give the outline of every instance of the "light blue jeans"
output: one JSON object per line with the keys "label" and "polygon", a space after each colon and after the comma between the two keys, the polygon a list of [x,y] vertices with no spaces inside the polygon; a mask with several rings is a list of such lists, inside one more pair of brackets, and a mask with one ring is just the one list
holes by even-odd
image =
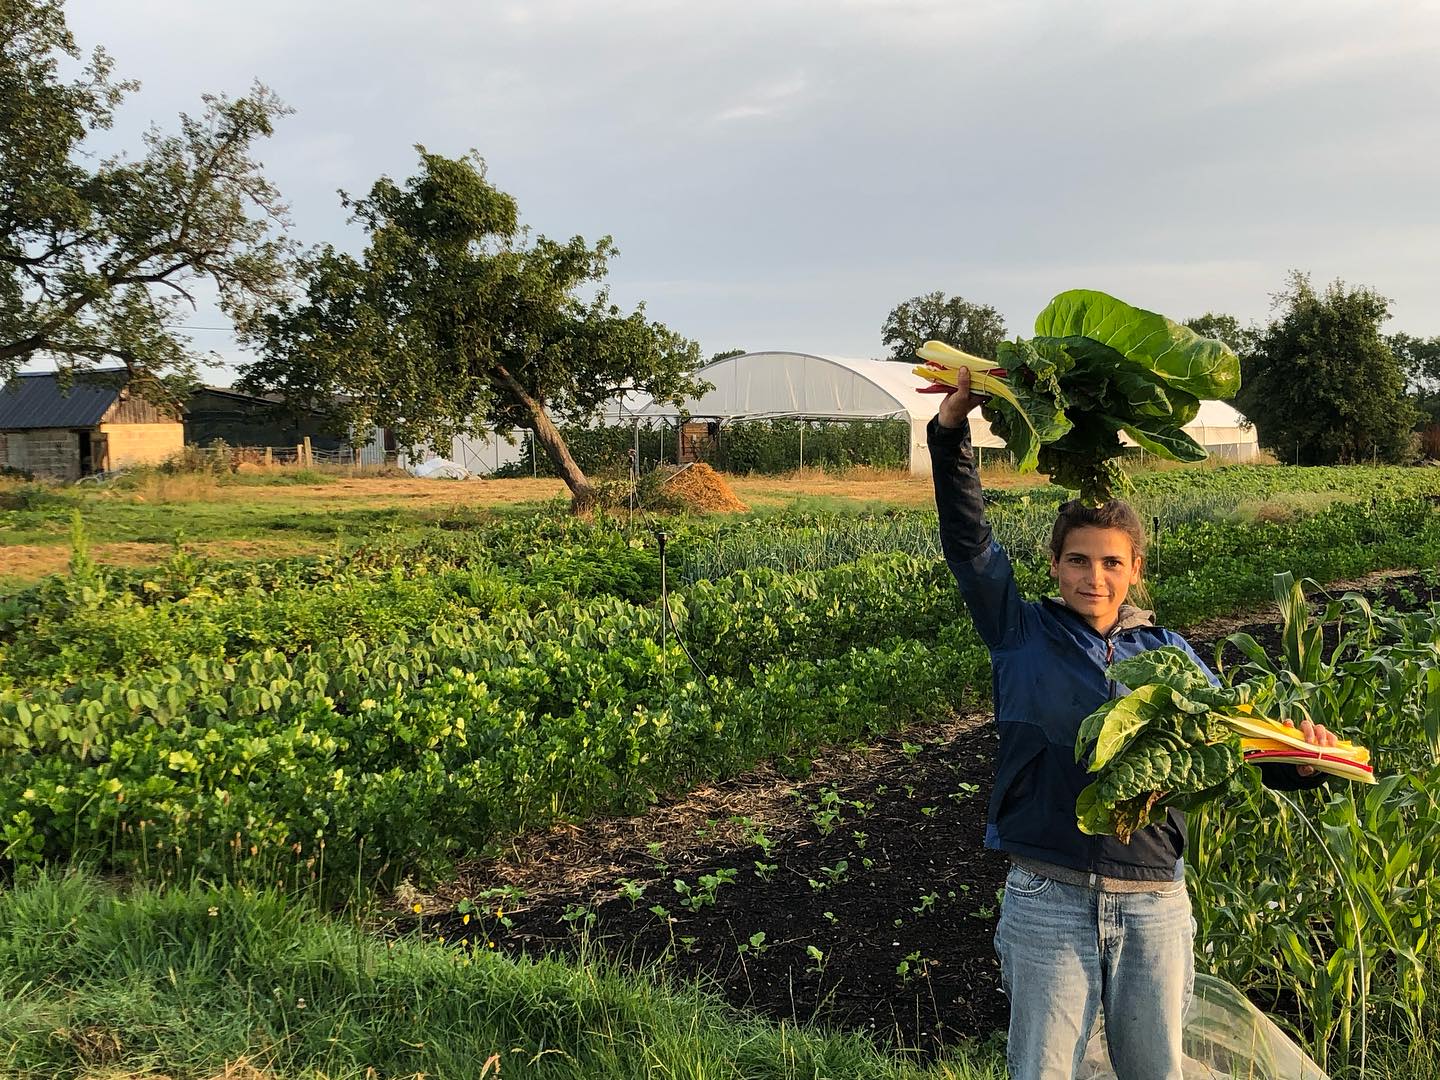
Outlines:
{"label": "light blue jeans", "polygon": [[1102,1006],[1112,1065],[1119,1080],[1181,1080],[1182,1019],[1194,986],[1193,945],[1194,928],[1186,886],[1182,880],[1155,892],[1109,893],[1050,880],[1013,865],[1008,875],[995,943],[1011,1011],[1007,1059],[1010,1080],[1073,1080]]}

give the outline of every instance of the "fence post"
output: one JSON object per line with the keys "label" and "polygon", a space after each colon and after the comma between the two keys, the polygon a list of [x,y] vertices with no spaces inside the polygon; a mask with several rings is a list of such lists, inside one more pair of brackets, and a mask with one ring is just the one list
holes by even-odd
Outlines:
{"label": "fence post", "polygon": [[273,448],[267,445],[264,449],[264,466],[268,469],[273,466]]}
{"label": "fence post", "polygon": [[802,420],[800,424],[799,433],[799,468],[804,469],[804,448],[805,422]]}

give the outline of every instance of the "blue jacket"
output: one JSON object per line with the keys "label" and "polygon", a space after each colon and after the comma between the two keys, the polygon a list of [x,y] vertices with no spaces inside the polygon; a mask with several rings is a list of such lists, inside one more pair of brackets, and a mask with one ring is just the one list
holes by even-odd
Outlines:
{"label": "blue jacket", "polygon": [[[1016,855],[1102,876],[1139,881],[1181,880],[1187,835],[1184,812],[1170,809],[1166,822],[1137,831],[1127,845],[1114,837],[1085,835],[1076,824],[1075,799],[1094,778],[1074,756],[1079,723],[1108,699],[1129,691],[1106,677],[1108,664],[1166,644],[1183,648],[1204,667],[1182,635],[1151,624],[1150,613],[1123,606],[1116,626],[1106,635],[1099,634],[1083,618],[1056,600],[1026,601],[1020,598],[1010,560],[984,520],[980,482],[974,467],[968,422],[958,429],[941,428],[936,419],[928,431],[943,550],[980,636],[991,652],[993,696],[999,740],[994,788],[989,807],[985,845]],[[1301,778],[1292,766],[1267,766],[1261,770],[1269,787],[1289,789],[1317,786],[1325,777]]]}

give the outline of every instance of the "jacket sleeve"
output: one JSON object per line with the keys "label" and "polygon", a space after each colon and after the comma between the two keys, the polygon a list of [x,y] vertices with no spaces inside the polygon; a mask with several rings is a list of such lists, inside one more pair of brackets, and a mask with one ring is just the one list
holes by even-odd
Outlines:
{"label": "jacket sleeve", "polygon": [[995,541],[985,517],[981,486],[975,467],[968,419],[958,428],[943,428],[935,417],[928,426],[927,437],[931,457],[942,550],[982,640],[993,650],[1014,646],[1022,636],[1024,606],[1020,598],[1012,565],[1004,549]]}
{"label": "jacket sleeve", "polygon": [[[1327,783],[1331,774],[1319,771],[1309,776],[1301,776],[1296,765],[1281,763],[1261,763],[1259,767],[1262,783],[1273,790],[1284,791],[1311,790]],[[1196,654],[1192,646],[1180,634],[1171,634],[1174,643],[1183,648],[1206,673],[1212,684],[1219,687],[1221,682],[1205,662]]]}

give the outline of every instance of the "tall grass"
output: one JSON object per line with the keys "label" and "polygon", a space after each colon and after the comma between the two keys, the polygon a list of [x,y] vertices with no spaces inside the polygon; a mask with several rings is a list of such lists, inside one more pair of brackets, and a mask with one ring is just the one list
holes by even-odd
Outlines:
{"label": "tall grass", "polygon": [[596,959],[579,965],[553,960],[520,960],[408,940],[385,942],[279,894],[202,886],[122,894],[89,878],[46,875],[0,896],[0,1069],[6,1077],[54,1080],[157,1070],[176,1077],[212,1076],[224,1062],[250,1061],[281,1080],[392,1077],[473,1078],[492,1060],[506,1079],[603,1080],[648,1076],[748,1080],[872,1077],[878,1080],[1000,1080],[1004,1065],[994,1048],[961,1048],[943,1062],[925,1064],[886,1054],[870,1039],[741,1016],[700,990],[669,984],[660,970],[630,976]]}

